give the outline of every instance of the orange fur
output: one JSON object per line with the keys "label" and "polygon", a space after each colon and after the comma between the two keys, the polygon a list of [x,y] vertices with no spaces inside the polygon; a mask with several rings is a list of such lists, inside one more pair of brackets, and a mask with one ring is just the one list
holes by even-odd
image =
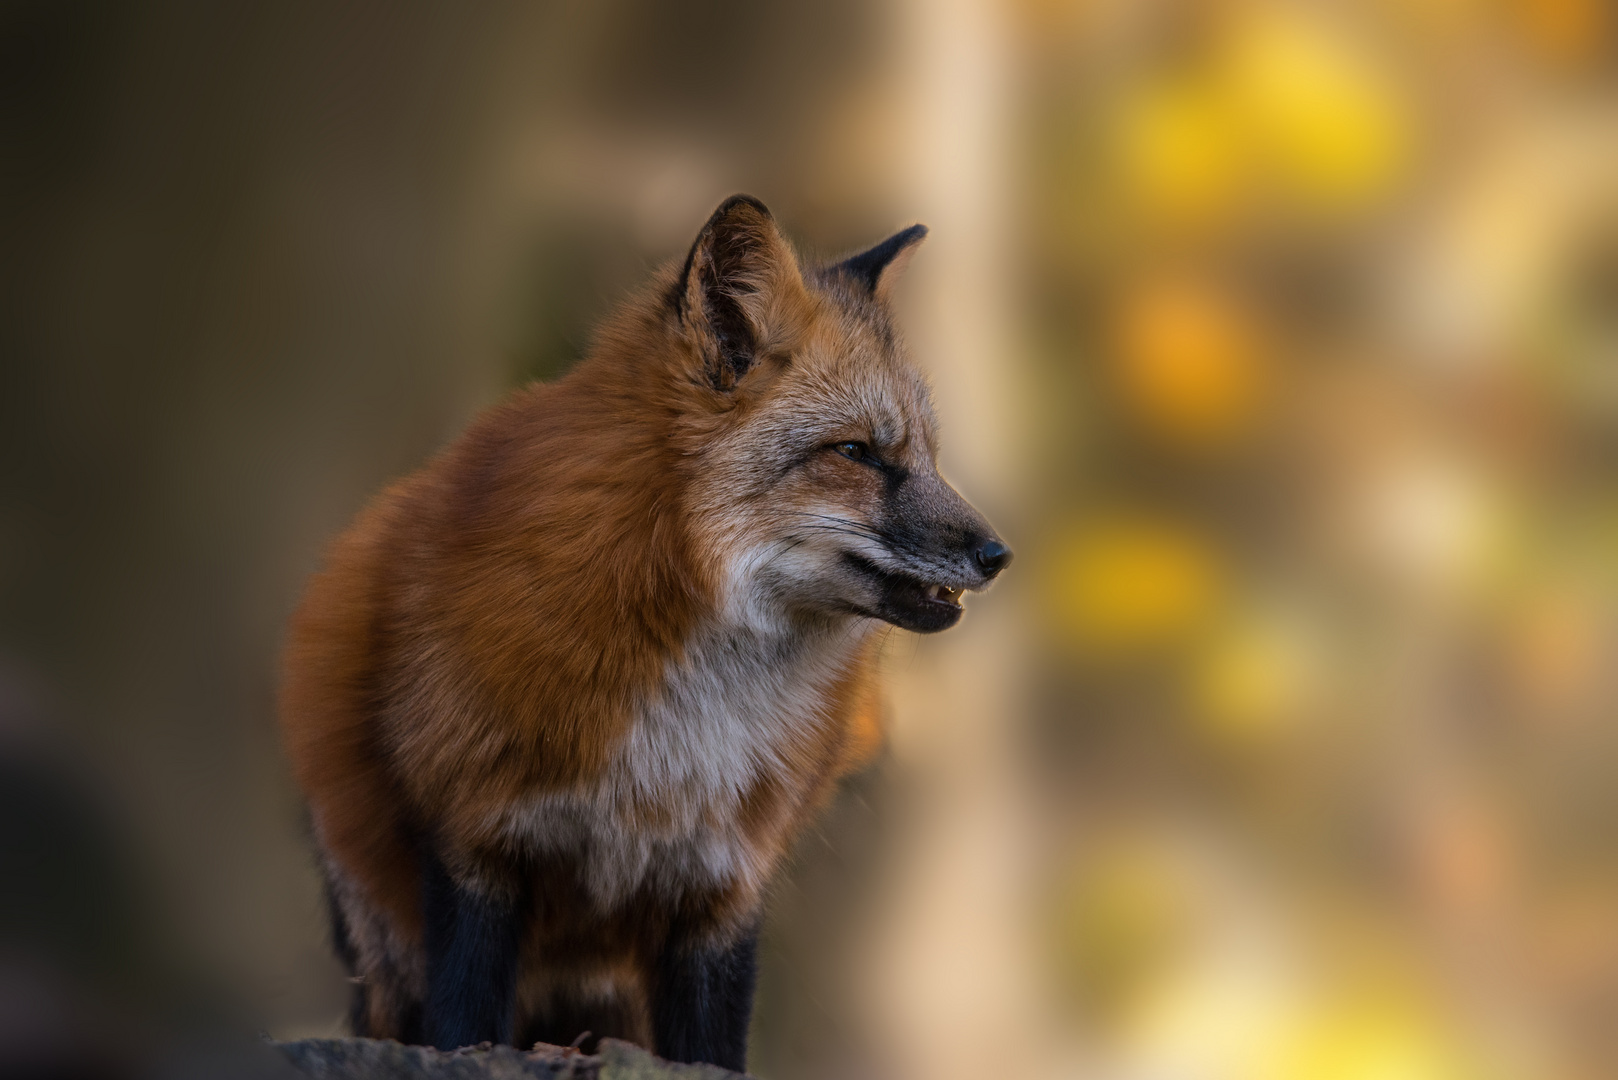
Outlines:
{"label": "orange fur", "polygon": [[[893,493],[877,473],[813,445],[797,464],[769,464],[786,435],[825,421],[821,442],[858,436],[915,470],[931,470],[934,442],[924,386],[898,355],[882,302],[823,272],[810,280],[761,207],[729,204],[733,231],[696,247],[685,268],[668,267],[607,324],[590,356],[558,383],[528,387],[485,414],[422,470],[386,489],[333,544],[289,628],[280,710],[284,738],[365,986],[368,1033],[402,1037],[401,1018],[425,996],[420,854],[426,844],[458,883],[498,893],[545,835],[547,801],[613,796],[596,827],[678,837],[696,829],[738,845],[738,861],[672,895],[666,882],[627,877],[622,896],[590,884],[594,856],[558,849],[548,854],[520,955],[518,1010],[532,1014],[561,991],[597,977],[615,983],[625,1010],[624,1032],[646,1040],[645,975],[673,921],[698,916],[721,937],[755,918],[768,872],[844,771],[869,759],[878,740],[874,619],[846,614],[850,601],[794,600],[768,618],[804,628],[781,640],[821,642],[802,664],[804,712],[757,747],[735,749],[736,764],[667,761],[645,728],[691,693],[730,694],[730,679],[777,679],[731,663],[712,640],[759,602],[744,575],[760,562],[822,538],[795,523],[811,509],[833,504],[868,521]],[[722,769],[699,802],[694,780],[624,787],[634,768]],[[918,506],[958,515],[967,531],[981,521],[931,471]],[[734,347],[738,325],[751,345],[745,356]],[[820,574],[847,573],[827,554]]]}

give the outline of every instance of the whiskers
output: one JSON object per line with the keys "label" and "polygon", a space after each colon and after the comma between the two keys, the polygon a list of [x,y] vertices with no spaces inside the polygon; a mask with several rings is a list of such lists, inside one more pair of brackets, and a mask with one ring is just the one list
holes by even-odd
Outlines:
{"label": "whiskers", "polygon": [[857,537],[872,540],[890,549],[894,547],[894,538],[870,525],[850,519],[831,515],[792,510],[793,517],[808,519],[806,523],[798,527]]}
{"label": "whiskers", "polygon": [[925,579],[952,578],[959,572],[929,552],[919,550],[901,538],[869,523],[838,515],[806,511],[782,511],[790,520],[787,530],[781,535],[756,545],[741,560],[735,569],[742,580],[760,583],[772,563],[819,538],[840,537],[856,543],[837,545],[836,555],[848,550],[887,571]]}
{"label": "whiskers", "polygon": [[[822,531],[872,541],[879,546],[880,554],[888,557],[886,561],[899,563],[904,572],[922,576],[930,574],[950,574],[951,568],[929,553],[918,549],[897,536],[865,523],[839,516],[793,510],[794,516],[809,520],[799,528]],[[861,552],[869,557],[871,552]]]}

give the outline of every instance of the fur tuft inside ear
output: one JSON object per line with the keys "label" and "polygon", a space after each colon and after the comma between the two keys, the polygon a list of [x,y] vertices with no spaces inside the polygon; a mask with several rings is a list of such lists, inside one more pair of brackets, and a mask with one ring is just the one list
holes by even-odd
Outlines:
{"label": "fur tuft inside ear", "polygon": [[780,272],[790,263],[795,274],[795,262],[766,206],[756,198],[738,194],[726,200],[707,221],[690,250],[673,297],[676,312],[702,355],[707,379],[717,390],[730,392],[756,363],[760,331],[755,322],[766,294],[779,285]]}
{"label": "fur tuft inside ear", "polygon": [[891,292],[892,286],[916,248],[928,233],[926,226],[917,224],[897,233],[869,249],[837,264],[834,268],[855,280],[869,293],[883,299]]}

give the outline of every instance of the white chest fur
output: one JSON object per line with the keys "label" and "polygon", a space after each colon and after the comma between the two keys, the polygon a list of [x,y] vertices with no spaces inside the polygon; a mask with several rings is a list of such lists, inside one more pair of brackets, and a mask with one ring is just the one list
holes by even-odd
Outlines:
{"label": "white chest fur", "polygon": [[576,854],[582,861],[584,884],[596,905],[609,910],[644,887],[672,894],[734,884],[761,890],[772,868],[742,838],[739,818],[747,793],[762,777],[786,775],[788,750],[811,728],[828,722],[828,697],[860,641],[858,628],[827,629],[814,634],[761,632],[751,626],[714,627],[694,641],[683,663],[669,667],[660,693],[639,708],[606,773],[588,787],[544,794],[526,802],[504,822],[504,831],[515,843],[531,851]]}

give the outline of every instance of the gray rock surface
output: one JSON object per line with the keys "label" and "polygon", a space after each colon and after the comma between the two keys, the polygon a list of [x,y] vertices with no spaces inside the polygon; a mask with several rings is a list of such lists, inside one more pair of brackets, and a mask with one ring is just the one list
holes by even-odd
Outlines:
{"label": "gray rock surface", "polygon": [[311,1039],[275,1044],[275,1048],[290,1062],[296,1075],[321,1080],[528,1080],[732,1080],[741,1075],[713,1066],[669,1063],[630,1043],[604,1038],[597,1054],[589,1055],[568,1048],[540,1045],[527,1052],[504,1046],[478,1046],[447,1052],[384,1040],[352,1039]]}

